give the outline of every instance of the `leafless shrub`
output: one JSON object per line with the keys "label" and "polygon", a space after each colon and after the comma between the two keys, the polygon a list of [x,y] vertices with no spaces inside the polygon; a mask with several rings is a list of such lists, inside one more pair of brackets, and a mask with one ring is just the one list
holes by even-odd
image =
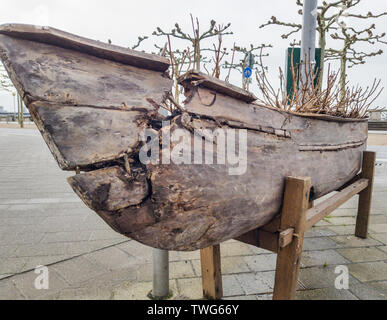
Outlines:
{"label": "leafless shrub", "polygon": [[285,76],[281,68],[279,68],[280,87],[276,91],[267,79],[265,68],[261,67],[256,74],[257,83],[263,98],[258,99],[261,103],[287,111],[297,113],[323,114],[346,118],[366,118],[372,104],[379,96],[384,88],[380,88],[381,81],[375,79],[372,85],[364,89],[359,86],[352,87],[348,87],[348,82],[344,95],[340,94],[341,90],[339,79],[339,72],[331,72],[330,67],[328,65],[326,85],[320,90],[318,86],[312,85],[316,80],[317,75],[313,70],[311,65],[304,69],[307,70],[306,80],[302,80],[296,67],[292,65],[290,69],[292,73],[292,89],[290,94],[287,93]]}

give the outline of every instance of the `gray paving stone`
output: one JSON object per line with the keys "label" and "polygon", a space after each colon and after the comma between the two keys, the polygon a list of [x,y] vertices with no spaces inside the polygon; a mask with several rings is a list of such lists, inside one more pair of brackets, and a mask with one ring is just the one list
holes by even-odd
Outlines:
{"label": "gray paving stone", "polygon": [[354,235],[355,231],[355,227],[353,226],[329,226],[328,229],[333,231],[334,232],[338,235]]}
{"label": "gray paving stone", "polygon": [[102,267],[92,263],[84,257],[79,257],[62,262],[51,267],[55,270],[55,271],[71,285],[78,285],[81,283],[91,279],[96,278],[100,275],[104,274],[106,270],[102,268]]}
{"label": "gray paving stone", "polygon": [[26,259],[24,258],[17,258],[11,257],[13,258],[7,258],[1,259],[0,270],[0,274],[13,274],[18,273],[22,271],[26,263]]}
{"label": "gray paving stone", "polygon": [[232,256],[252,255],[253,251],[249,248],[252,247],[248,245],[240,242],[227,242],[222,244],[221,245],[221,255],[225,257]]}
{"label": "gray paving stone", "polygon": [[44,234],[44,237],[41,242],[44,243],[49,243],[66,242],[83,241],[87,241],[90,239],[91,231],[69,231],[67,232],[56,232],[48,233]]}
{"label": "gray paving stone", "polygon": [[59,293],[55,295],[54,299],[57,300],[107,300],[111,299],[112,295],[112,290],[109,288],[88,287],[84,288],[76,288],[62,289]]}
{"label": "gray paving stone", "polygon": [[341,247],[341,245],[331,239],[327,237],[320,237],[316,238],[306,238],[304,239],[303,248],[304,251],[321,250],[329,249],[333,249]]}
{"label": "gray paving stone", "polygon": [[334,237],[329,237],[333,240],[338,244],[343,247],[363,247],[381,245],[381,243],[372,239],[368,238],[369,239],[362,239],[355,236],[332,236]]}
{"label": "gray paving stone", "polygon": [[360,263],[349,265],[350,274],[362,282],[373,281],[387,280],[387,263],[382,261],[378,262]]}
{"label": "gray paving stone", "polygon": [[[335,272],[335,266],[329,266],[325,267],[318,267],[304,268],[300,270],[299,280],[301,287],[305,289],[334,288],[335,281],[338,275]],[[360,282],[349,274],[349,290],[353,285]]]}
{"label": "gray paving stone", "polygon": [[383,244],[387,244],[387,233],[385,234],[372,234],[371,233],[370,238],[372,238],[378,241]]}
{"label": "gray paving stone", "polygon": [[243,259],[246,263],[251,271],[268,271],[275,270],[277,258],[277,254],[260,254],[262,255],[252,256],[247,256],[243,257]]}
{"label": "gray paving stone", "polygon": [[9,278],[4,280],[0,281],[0,300],[24,300],[25,298],[12,282]]}
{"label": "gray paving stone", "polygon": [[305,235],[305,239],[306,238],[325,237],[338,235],[333,231],[331,230],[327,227],[313,227],[313,228],[307,231]]}
{"label": "gray paving stone", "polygon": [[247,295],[258,294],[269,293],[273,290],[274,284],[274,271],[267,271],[269,272],[246,273],[242,273],[235,275],[238,281]]}
{"label": "gray paving stone", "polygon": [[[247,265],[245,261],[240,257],[225,257],[221,259],[221,266],[222,274],[231,274],[241,272],[249,272],[250,270]],[[200,260],[191,260],[192,264],[194,268],[195,273],[200,276],[201,276],[201,267]]]}
{"label": "gray paving stone", "polygon": [[235,276],[236,275],[226,275],[222,277],[223,293],[224,297],[245,295],[244,294],[244,292],[240,284]]}
{"label": "gray paving stone", "polygon": [[314,251],[309,251],[303,252],[301,262],[302,267],[322,266],[331,265],[340,265],[349,263],[350,262],[341,255],[334,250],[328,249],[330,250]]}
{"label": "gray paving stone", "polygon": [[203,299],[202,279],[199,277],[195,278],[181,279],[177,279],[177,285],[179,294],[190,299]]}
{"label": "gray paving stone", "polygon": [[65,282],[52,268],[48,267],[49,276],[48,279],[49,283],[49,287],[46,291],[46,289],[37,290],[35,286],[35,281],[39,275],[33,271],[18,275],[12,277],[11,280],[23,295],[25,297],[28,299],[42,299],[46,296],[52,295],[59,292],[65,288],[69,287],[68,283]]}
{"label": "gray paving stone", "polygon": [[152,261],[152,248],[146,246],[139,243],[135,241],[132,240],[127,242],[120,244],[116,246],[118,249],[123,250],[133,256],[140,261],[145,262],[143,263],[148,263]]}
{"label": "gray paving stone", "polygon": [[326,219],[333,225],[338,225],[342,226],[349,225],[355,225],[356,223],[356,218],[354,217],[350,217],[346,216],[348,217],[333,217]]}
{"label": "gray paving stone", "polygon": [[355,248],[337,249],[338,252],[343,256],[353,262],[365,262],[370,261],[387,260],[387,254],[383,252],[376,247],[373,247],[369,248]]}
{"label": "gray paving stone", "polygon": [[83,257],[90,261],[103,267],[110,271],[114,270],[121,269],[135,265],[138,261],[131,256],[123,251],[118,249],[114,247],[110,247],[105,249],[100,250],[84,255]]}
{"label": "gray paving stone", "polygon": [[370,224],[369,228],[370,232],[379,233],[387,233],[387,223],[381,223],[379,224]]}
{"label": "gray paving stone", "polygon": [[363,283],[355,284],[351,289],[352,293],[362,300],[387,300],[387,281],[383,281],[381,282]]}
{"label": "gray paving stone", "polygon": [[297,300],[357,300],[359,299],[348,290],[338,290],[334,288],[323,288],[321,289],[305,290],[299,291],[297,292],[296,297]]}

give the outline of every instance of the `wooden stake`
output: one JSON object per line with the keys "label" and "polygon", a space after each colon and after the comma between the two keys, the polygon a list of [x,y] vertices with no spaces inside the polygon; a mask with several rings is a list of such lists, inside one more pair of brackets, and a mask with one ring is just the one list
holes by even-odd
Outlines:
{"label": "wooden stake", "polygon": [[374,176],[375,163],[376,159],[376,153],[374,152],[365,151],[363,154],[363,162],[362,167],[361,178],[368,179],[368,187],[359,193],[358,212],[357,217],[355,235],[358,237],[363,238],[367,238],[369,221],[369,217],[371,208],[372,196]]}
{"label": "wooden stake", "polygon": [[306,224],[306,212],[309,205],[309,198],[311,183],[310,178],[287,177],[286,182],[284,200],[281,218],[280,230],[285,230],[289,228],[294,228],[295,236],[293,240],[288,246],[278,249],[276,273],[273,300],[287,300],[294,299],[296,293],[304,235]]}
{"label": "wooden stake", "polygon": [[203,294],[205,298],[216,300],[221,299],[223,295],[222,281],[221,268],[221,262],[220,245],[218,245],[207,248],[200,250],[201,260],[202,278]]}

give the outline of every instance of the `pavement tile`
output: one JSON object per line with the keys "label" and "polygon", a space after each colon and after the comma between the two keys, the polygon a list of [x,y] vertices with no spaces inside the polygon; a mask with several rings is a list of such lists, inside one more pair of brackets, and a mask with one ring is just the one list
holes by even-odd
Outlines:
{"label": "pavement tile", "polygon": [[387,260],[387,254],[383,252],[376,247],[373,247],[369,248],[353,248],[337,249],[338,252],[343,256],[352,262],[365,262],[370,261]]}
{"label": "pavement tile", "polygon": [[332,218],[327,218],[327,222],[328,221],[333,225],[338,225],[342,226],[347,225],[355,225],[356,223],[356,218],[354,217],[330,217]]}
{"label": "pavement tile", "polygon": [[296,295],[296,299],[299,300],[357,300],[359,299],[348,290],[338,290],[334,288],[323,288],[321,289],[305,290],[297,291]]}
{"label": "pavement tile", "polygon": [[[336,279],[339,274],[335,273],[336,266],[328,266],[326,267],[316,267],[304,268],[300,270],[299,280],[301,287],[305,289],[334,288]],[[360,282],[350,275],[349,276],[349,289],[351,289],[351,286]]]}
{"label": "pavement tile", "polygon": [[380,261],[381,262],[358,263],[349,265],[350,274],[362,282],[383,280],[387,280],[387,263]]}
{"label": "pavement tile", "polygon": [[181,295],[187,297],[192,300],[203,299],[203,295],[202,282],[201,276],[196,278],[181,279],[177,279],[177,284],[180,296]]}
{"label": "pavement tile", "polygon": [[275,274],[272,270],[267,272],[247,273],[240,273],[235,275],[240,284],[247,295],[268,293],[273,291],[274,283],[274,276]]}
{"label": "pavement tile", "polygon": [[385,252],[387,252],[387,246],[382,246],[377,248],[379,248],[379,249]]}
{"label": "pavement tile", "polygon": [[355,231],[355,227],[351,225],[352,226],[329,226],[326,228],[334,232],[338,235],[354,235]]}
{"label": "pavement tile", "polygon": [[226,275],[222,276],[223,295],[224,297],[233,296],[237,296],[244,295],[244,291],[242,288],[235,275]]}
{"label": "pavement tile", "polygon": [[10,279],[6,279],[2,281],[0,281],[0,300],[24,300],[25,298]]}
{"label": "pavement tile", "polygon": [[[222,274],[230,274],[242,272],[249,272],[250,270],[247,265],[243,258],[244,257],[225,257],[221,259],[221,268]],[[192,260],[192,262],[195,272],[198,276],[201,276],[201,265],[200,260]]]}
{"label": "pavement tile", "polygon": [[335,232],[331,230],[327,227],[314,227],[310,229],[305,233],[305,238],[324,237],[332,236],[337,235]]}
{"label": "pavement tile", "polygon": [[303,248],[304,251],[321,250],[329,249],[333,249],[341,247],[341,245],[331,239],[327,237],[320,237],[316,238],[306,238],[304,239]]}
{"label": "pavement tile", "polygon": [[350,236],[335,236],[329,237],[333,240],[338,244],[343,247],[363,247],[380,245],[381,243],[372,239],[368,238],[369,239],[362,239],[352,235]]}
{"label": "pavement tile", "polygon": [[49,267],[48,268],[48,281],[49,286],[48,289],[42,289],[38,290],[35,286],[35,281],[40,275],[40,273],[36,273],[33,271],[14,276],[11,279],[14,284],[27,299],[41,299],[47,296],[55,294],[68,287],[70,285],[63,280],[56,271]]}
{"label": "pavement tile", "polygon": [[118,239],[122,241],[124,241],[128,240],[128,238],[112,230],[94,230],[96,231],[92,231],[91,235],[89,239],[89,240],[93,241],[94,240],[101,240]]}
{"label": "pavement tile", "polygon": [[383,281],[379,282],[373,282],[364,284],[364,283],[355,284],[351,289],[351,292],[362,300],[387,300],[387,281]]}
{"label": "pavement tile", "polygon": [[125,242],[116,246],[117,248],[126,252],[135,257],[140,261],[144,262],[152,262],[152,248],[149,247],[141,244],[141,243],[131,240],[127,242]]}
{"label": "pavement tile", "polygon": [[82,241],[86,241],[90,239],[91,231],[69,231],[67,232],[62,232],[48,233],[44,234],[44,238],[42,239],[42,243],[48,243],[67,242]]}
{"label": "pavement tile", "polygon": [[105,273],[105,269],[98,265],[94,264],[85,258],[83,257],[78,257],[70,260],[65,261],[52,266],[52,268],[57,271],[59,275],[63,278],[71,285],[78,285],[83,282],[97,277]]}
{"label": "pavement tile", "polygon": [[262,255],[252,256],[247,256],[243,257],[243,259],[246,263],[251,271],[268,271],[275,270],[277,258],[277,254],[260,254]]}
{"label": "pavement tile", "polygon": [[329,250],[315,251],[307,251],[302,253],[301,266],[304,267],[320,266],[333,265],[340,265],[349,263],[350,262],[341,255],[334,250],[330,249]]}
{"label": "pavement tile", "polygon": [[[132,282],[128,281],[128,282],[114,289],[112,293],[112,300],[149,300],[148,295],[152,289],[152,282]],[[176,296],[178,292],[175,281],[171,280],[169,283],[169,287],[172,292]]]}
{"label": "pavement tile", "polygon": [[61,290],[55,297],[54,299],[59,300],[109,300],[112,296],[112,292],[111,288],[86,287],[84,288],[70,288]]}
{"label": "pavement tile", "polygon": [[13,274],[21,272],[26,264],[27,259],[23,258],[17,257],[12,257],[10,258],[3,258],[1,259],[0,270],[0,274]]}
{"label": "pavement tile", "polygon": [[95,264],[99,265],[110,271],[121,269],[133,266],[139,262],[132,256],[125,252],[114,247],[108,247],[110,248],[103,249],[90,253],[83,255],[83,257]]}
{"label": "pavement tile", "polygon": [[371,232],[378,233],[387,233],[387,223],[381,223],[379,224],[370,224],[369,229]]}
{"label": "pavement tile", "polygon": [[222,257],[237,256],[248,255],[252,255],[253,251],[251,250],[249,245],[239,242],[227,242],[221,244],[221,253]]}
{"label": "pavement tile", "polygon": [[387,245],[387,233],[385,234],[372,234],[371,233],[370,238],[372,238],[386,245]]}

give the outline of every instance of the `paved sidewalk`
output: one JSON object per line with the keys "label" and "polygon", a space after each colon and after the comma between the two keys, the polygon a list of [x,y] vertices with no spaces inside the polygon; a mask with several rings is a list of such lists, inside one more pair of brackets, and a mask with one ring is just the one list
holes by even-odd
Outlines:
{"label": "paved sidewalk", "polygon": [[[68,186],[65,178],[73,174],[60,170],[37,130],[0,129],[0,299],[145,299],[152,286],[151,249],[115,233],[93,212],[84,205]],[[378,160],[369,239],[361,240],[353,237],[357,202],[352,199],[309,232],[305,241],[298,295],[298,299],[387,299],[387,162]],[[231,240],[221,245],[223,282],[225,299],[270,299],[274,280],[275,254]],[[170,286],[174,293],[174,299],[198,299],[202,298],[199,252],[170,252]],[[335,269],[336,265],[347,265],[350,273],[349,290],[335,290],[334,283],[336,278]],[[33,283],[38,275],[33,270],[40,265],[49,266],[49,290],[36,290]],[[387,160],[387,146],[369,147],[378,151],[378,158]]]}

